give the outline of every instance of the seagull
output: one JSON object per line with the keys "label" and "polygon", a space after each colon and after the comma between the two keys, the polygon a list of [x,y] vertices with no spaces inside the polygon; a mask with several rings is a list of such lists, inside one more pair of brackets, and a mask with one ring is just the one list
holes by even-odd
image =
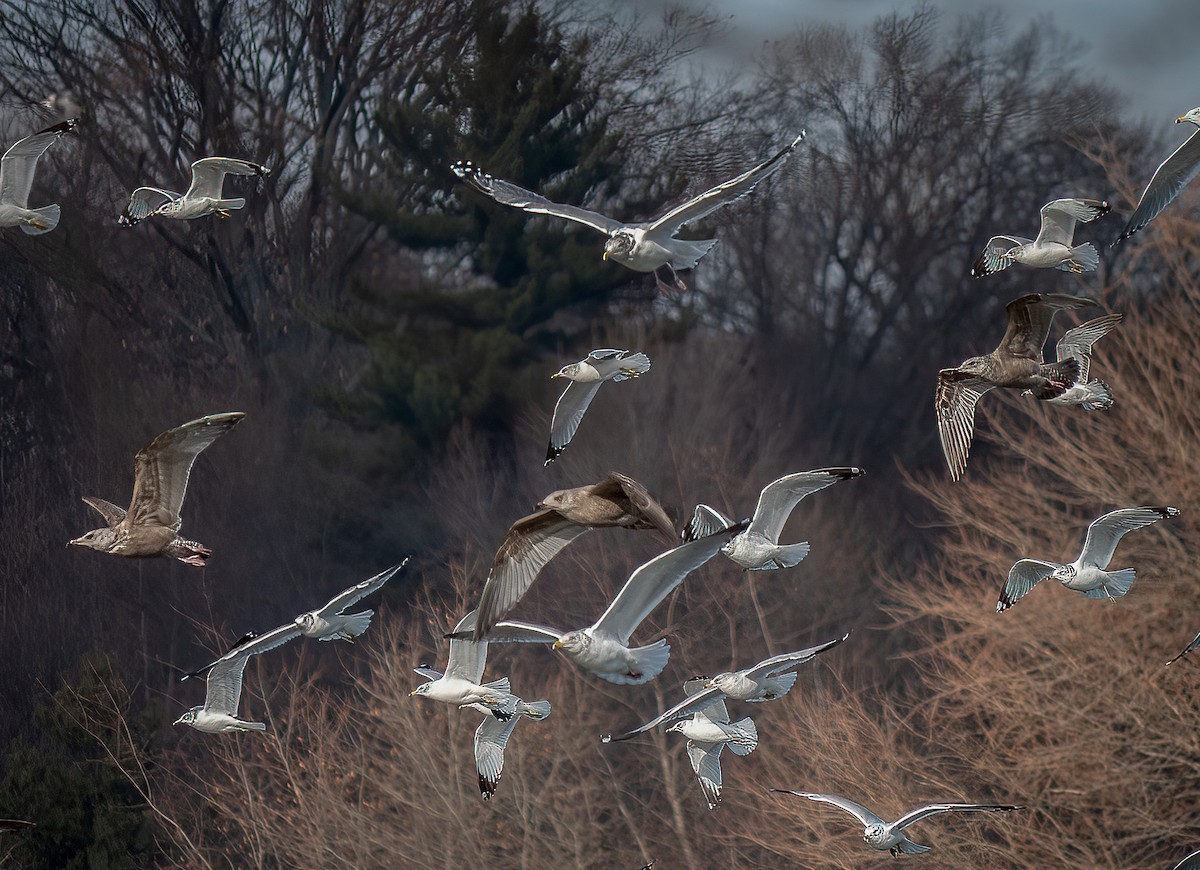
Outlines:
{"label": "seagull", "polygon": [[205,703],[189,710],[172,724],[185,724],[197,730],[209,733],[223,733],[239,731],[266,731],[265,723],[241,720],[237,716],[245,667],[250,656],[262,651],[245,648],[237,655],[220,659],[208,672]]}
{"label": "seagull", "polygon": [[[753,718],[747,717],[731,724],[724,700],[719,697],[708,697],[707,702],[696,707],[691,717],[670,726],[666,731],[679,733],[687,738],[686,747],[691,764],[700,784],[710,810],[715,809],[721,799],[722,779],[720,756],[726,744],[735,755],[746,756],[757,747],[758,733]],[[696,677],[684,682],[685,694],[699,694],[709,681],[706,677]]]}
{"label": "seagull", "polygon": [[[727,557],[747,570],[770,570],[793,567],[807,556],[810,548],[808,541],[785,546],[778,543],[778,539],[791,513],[800,500],[839,481],[863,475],[863,469],[855,467],[834,467],[787,475],[769,484],[761,491],[753,519],[746,531],[730,540],[721,550]],[[702,504],[696,506],[692,520],[684,530],[682,537],[686,542],[729,527],[734,523],[710,506]]]}
{"label": "seagull", "polygon": [[751,193],[762,180],[779,170],[806,136],[802,131],[790,144],[756,167],[697,196],[649,223],[625,223],[587,209],[553,202],[538,194],[488,174],[471,161],[456,161],[451,167],[456,175],[476,189],[500,203],[533,213],[553,216],[583,224],[608,236],[603,255],[637,272],[654,272],[658,287],[670,290],[657,271],[665,266],[671,276],[675,287],[683,291],[687,286],[678,278],[677,270],[693,269],[716,243],[716,239],[690,241],[674,238],[682,228]]}
{"label": "seagull", "polygon": [[65,134],[74,130],[79,122],[78,117],[54,125],[20,140],[11,146],[0,159],[0,227],[20,227],[26,234],[37,235],[49,232],[59,224],[61,208],[56,204],[33,209],[28,208],[28,199],[38,160],[50,146]]}
{"label": "seagull", "polygon": [[[1079,377],[1064,393],[1046,401],[1052,404],[1077,405],[1086,410],[1106,410],[1114,404],[1111,390],[1107,384],[1097,379],[1089,380],[1090,358],[1092,345],[1118,325],[1122,318],[1122,314],[1110,314],[1086,322],[1067,331],[1058,342],[1056,348],[1056,362],[1075,357],[1080,363]],[[1032,390],[1025,390],[1022,395],[1032,395]]]}
{"label": "seagull", "polygon": [[[1197,130],[1168,157],[1158,167],[1144,191],[1138,204],[1116,242],[1125,240],[1143,228],[1173,201],[1200,171],[1200,130]],[[1176,124],[1189,122],[1200,128],[1200,106],[1175,119]]]}
{"label": "seagull", "polygon": [[1077,223],[1087,223],[1109,212],[1111,206],[1105,201],[1077,199],[1059,199],[1044,205],[1041,210],[1041,228],[1036,241],[1017,236],[1001,235],[993,236],[971,268],[972,277],[981,277],[1006,269],[1015,262],[1033,267],[1056,268],[1076,274],[1096,270],[1100,261],[1096,247],[1091,242],[1073,247],[1073,234]]}
{"label": "seagull", "polygon": [[244,208],[245,198],[224,198],[222,191],[224,179],[227,174],[235,175],[265,177],[271,173],[268,167],[240,159],[220,157],[207,157],[193,162],[191,185],[183,195],[168,190],[151,187],[139,187],[133,193],[127,206],[117,220],[120,225],[130,227],[149,217],[158,216],[188,221],[214,213],[218,218],[228,218],[231,211]]}
{"label": "seagull", "polygon": [[[544,719],[550,714],[551,706],[549,701],[526,702],[514,696],[515,706],[511,715],[505,720],[496,717],[491,709],[481,704],[468,705],[486,715],[474,734],[474,751],[481,795],[487,801],[495,792],[503,770],[504,754],[507,742],[522,717],[537,721]],[[464,643],[474,643],[471,641],[458,641]]]}
{"label": "seagull", "polygon": [[1188,655],[1198,647],[1200,647],[1200,633],[1198,633],[1183,651],[1165,664],[1169,665]]}
{"label": "seagull", "polygon": [[[664,669],[671,650],[664,638],[648,646],[628,647],[630,634],[688,574],[712,558],[727,539],[744,528],[740,525],[666,551],[638,568],[598,620],[586,628],[564,631],[544,625],[515,621],[500,621],[486,637],[489,642],[549,643],[581,667],[612,683],[638,685],[651,681]],[[453,638],[470,636],[460,628],[446,636]]]}
{"label": "seagull", "polygon": [[1080,380],[1081,362],[1072,356],[1049,365],[1043,363],[1042,350],[1056,311],[1096,304],[1091,299],[1063,294],[1027,294],[1006,305],[1007,329],[998,348],[985,356],[967,359],[956,368],[940,370],[934,399],[940,438],[952,480],[960,480],[967,462],[973,431],[975,406],[981,395],[994,388],[1030,389],[1036,398],[1044,401],[1060,396]]}
{"label": "seagull", "polygon": [[163,433],[136,454],[134,493],[128,512],[100,498],[84,496],[83,501],[100,513],[107,523],[107,528],[94,530],[68,543],[115,555],[136,558],[162,556],[176,558],[188,565],[203,567],[213,551],[197,543],[183,539],[178,534],[181,524],[180,512],[192,466],[197,455],[246,416],[241,412],[229,412],[199,418]]}
{"label": "seagull", "polygon": [[472,610],[460,620],[452,634],[446,670],[444,674],[425,665],[418,666],[414,671],[430,680],[410,692],[410,696],[421,696],[457,707],[481,706],[499,720],[507,721],[513,716],[517,699],[511,693],[508,677],[486,683],[481,683],[487,655],[487,642],[470,640],[475,625],[476,611]]}
{"label": "seagull", "polygon": [[539,503],[538,511],[519,520],[511,526],[494,558],[480,598],[474,639],[479,640],[516,605],[545,565],[574,539],[595,528],[617,526],[635,530],[657,528],[673,541],[675,534],[674,526],[662,507],[639,482],[621,473],[611,472],[604,480],[592,485],[552,492]]}
{"label": "seagull", "polygon": [[199,676],[222,662],[245,656],[261,654],[274,649],[302,635],[321,641],[343,640],[351,642],[366,631],[374,614],[373,609],[351,614],[343,613],[346,608],[380,589],[408,563],[409,558],[405,558],[401,563],[341,592],[320,609],[301,614],[291,621],[263,634],[249,633],[245,635],[217,660],[196,671],[190,672],[181,677],[181,682],[190,678]]}
{"label": "seagull", "polygon": [[930,847],[911,842],[902,832],[910,826],[932,815],[947,812],[1005,812],[1025,809],[1021,806],[954,803],[940,803],[928,804],[910,811],[894,822],[887,822],[866,808],[841,796],[824,794],[806,793],[784,789],[770,788],[770,792],[790,794],[818,802],[829,803],[851,814],[864,825],[863,839],[870,846],[880,851],[888,850],[894,856],[927,852]]}
{"label": "seagull", "polygon": [[638,728],[613,736],[605,735],[601,738],[604,743],[624,741],[664,723],[689,715],[705,707],[714,700],[730,699],[753,703],[777,700],[789,692],[797,679],[794,669],[846,640],[850,634],[841,637],[814,647],[768,658],[743,671],[722,673],[698,686],[681,702]]}
{"label": "seagull", "polygon": [[603,382],[611,380],[616,382],[639,377],[651,368],[650,360],[644,353],[613,349],[598,349],[590,352],[586,359],[563,367],[550,378],[564,377],[570,381],[557,402],[552,420],[550,438],[544,465],[548,465],[561,454],[574,436],[588,407]]}
{"label": "seagull", "polygon": [[1081,592],[1089,598],[1106,598],[1112,601],[1127,594],[1135,578],[1135,569],[1128,568],[1111,571],[1106,570],[1122,537],[1129,532],[1152,524],[1162,519],[1176,517],[1181,512],[1173,507],[1148,507],[1118,509],[1091,522],[1080,556],[1071,564],[1063,564],[1031,559],[1021,559],[1012,566],[997,604],[997,612],[1004,611],[1032,590],[1037,583],[1049,577],[1059,580],[1065,587]]}

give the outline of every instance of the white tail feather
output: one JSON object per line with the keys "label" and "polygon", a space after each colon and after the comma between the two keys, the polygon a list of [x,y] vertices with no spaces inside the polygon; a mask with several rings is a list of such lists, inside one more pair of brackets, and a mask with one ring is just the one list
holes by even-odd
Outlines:
{"label": "white tail feather", "polygon": [[30,210],[38,215],[39,222],[45,225],[38,227],[23,223],[19,226],[25,234],[36,235],[44,234],[51,231],[58,225],[60,218],[60,207],[56,204]]}

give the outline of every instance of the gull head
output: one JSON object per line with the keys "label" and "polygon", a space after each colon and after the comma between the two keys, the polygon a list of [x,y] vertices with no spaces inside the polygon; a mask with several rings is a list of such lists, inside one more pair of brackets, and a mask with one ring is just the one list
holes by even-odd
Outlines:
{"label": "gull head", "polygon": [[111,551],[116,544],[117,538],[115,531],[109,528],[95,529],[76,539],[69,541],[69,545],[80,546],[103,552]]}
{"label": "gull head", "polygon": [[555,650],[563,649],[567,654],[578,654],[587,649],[592,639],[585,633],[581,631],[569,631],[553,643],[552,648]]}
{"label": "gull head", "polygon": [[575,380],[580,371],[581,367],[579,363],[573,363],[565,366],[552,376],[551,379],[562,377],[566,378],[570,380]]}
{"label": "gull head", "polygon": [[1175,123],[1190,122],[1200,127],[1200,107],[1196,107],[1176,119]]}
{"label": "gull head", "polygon": [[198,707],[187,710],[183,715],[172,724],[174,725],[183,724],[192,725],[195,721],[197,713],[201,708]]}
{"label": "gull head", "polygon": [[316,618],[313,613],[309,612],[299,616],[294,620],[294,624],[303,632],[309,631],[313,626]]}
{"label": "gull head", "polygon": [[561,510],[570,508],[574,502],[574,493],[570,490],[557,490],[547,495],[539,502],[537,506],[539,510],[550,509]]}
{"label": "gull head", "polygon": [[703,685],[706,688],[716,688],[724,692],[725,687],[736,677],[732,672],[726,672],[717,675]]}
{"label": "gull head", "polygon": [[1061,565],[1053,571],[1053,578],[1061,582],[1067,582],[1071,580],[1075,577],[1077,572],[1073,565]]}
{"label": "gull head", "polygon": [[415,696],[421,696],[428,695],[431,683],[425,683],[420,685],[410,692],[410,697]]}
{"label": "gull head", "polygon": [[612,234],[606,242],[603,256],[603,260],[613,259],[620,262],[632,256],[636,241],[632,234],[624,230],[618,230]]}
{"label": "gull head", "polygon": [[880,842],[884,839],[885,831],[884,826],[877,824],[871,824],[866,827],[863,834],[863,840],[869,844],[874,844]]}
{"label": "gull head", "polygon": [[984,357],[973,357],[962,362],[957,368],[959,372],[980,376],[986,375],[989,364],[988,358]]}

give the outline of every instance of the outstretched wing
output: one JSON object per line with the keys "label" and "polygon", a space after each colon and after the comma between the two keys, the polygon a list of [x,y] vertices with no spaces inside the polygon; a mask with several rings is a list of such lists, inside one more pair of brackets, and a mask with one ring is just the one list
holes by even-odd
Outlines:
{"label": "outstretched wing", "polygon": [[1166,208],[1200,172],[1200,130],[1197,130],[1168,157],[1158,167],[1144,191],[1136,208],[1117,240],[1123,241],[1141,229]]}
{"label": "outstretched wing", "polygon": [[26,208],[38,160],[49,147],[66,133],[72,131],[79,123],[78,119],[72,119],[52,126],[16,142],[0,157],[0,203]]}
{"label": "outstretched wing", "polygon": [[482,678],[486,662],[487,641],[473,641],[477,611],[472,610],[460,620],[451,634],[450,646],[445,675],[451,678],[457,678],[478,685]]}
{"label": "outstretched wing", "polygon": [[[723,699],[724,695],[720,689],[714,686],[704,688],[703,684],[708,682],[707,678],[695,678],[701,682],[694,692],[689,691],[685,699],[639,727],[616,735],[604,735],[601,742],[620,742],[649,731],[662,724],[692,715],[709,706],[716,699]],[[690,680],[685,685],[685,691],[688,691],[688,684],[694,682]]]}
{"label": "outstretched wing", "polygon": [[[553,643],[561,638],[564,632],[550,626],[514,620],[505,620],[497,623],[489,632],[482,644],[491,643]],[[467,631],[460,628],[445,636],[452,639],[473,637],[474,629]]]}
{"label": "outstretched wing", "polygon": [[827,803],[837,807],[854,816],[864,827],[872,825],[886,826],[886,822],[878,816],[863,806],[838,795],[806,793],[784,789],[771,788],[770,792],[785,793],[806,798],[812,801]]}
{"label": "outstretched wing", "polygon": [[244,160],[221,157],[206,157],[192,163],[192,178],[190,186],[185,195],[189,198],[208,198],[219,199],[223,198],[222,190],[225,174],[245,176],[264,176],[269,174],[269,168]]}
{"label": "outstretched wing", "polygon": [[745,525],[738,525],[729,529],[671,549],[639,567],[631,576],[611,604],[592,627],[594,631],[605,631],[627,643],[633,631],[689,573],[711,559],[730,538],[744,529]]}
{"label": "outstretched wing", "polygon": [[632,508],[632,512],[649,525],[656,527],[669,538],[674,539],[676,533],[674,525],[660,504],[641,483],[626,475],[618,472],[610,472],[605,479],[592,486],[591,491],[593,495],[608,498],[624,493]]}
{"label": "outstretched wing", "polygon": [[209,672],[207,679],[207,688],[204,709],[211,712],[222,713],[236,717],[242,688],[243,673],[249,657],[247,653],[218,661]]}
{"label": "outstretched wing", "polygon": [[1129,532],[1150,525],[1162,519],[1176,516],[1180,513],[1175,507],[1159,507],[1147,506],[1113,511],[1093,521],[1089,527],[1083,548],[1079,558],[1081,563],[1105,569],[1111,560],[1114,551],[1121,538]]}
{"label": "outstretched wing", "polygon": [[134,190],[124,211],[118,217],[118,223],[127,226],[131,226],[157,212],[164,204],[180,199],[181,194],[168,190],[145,186]]}
{"label": "outstretched wing", "polygon": [[478,604],[478,616],[475,632],[475,639],[483,638],[495,624],[509,612],[524,595],[544,566],[572,541],[591,530],[590,526],[575,523],[553,510],[546,509],[522,518],[512,525],[494,558]]}
{"label": "outstretched wing", "polygon": [[527,212],[558,217],[585,225],[608,235],[625,226],[621,222],[591,210],[554,202],[534,192],[495,177],[485,172],[472,162],[460,160],[451,165],[452,170],[462,180],[499,203],[517,208]]}
{"label": "outstretched wing", "polygon": [[957,803],[937,803],[926,805],[908,812],[895,822],[892,827],[894,831],[900,831],[923,819],[936,814],[948,812],[1005,812],[1023,809],[1023,807],[1014,805],[988,805]]}
{"label": "outstretched wing", "polygon": [[135,485],[128,520],[135,525],[153,524],[176,528],[180,521],[180,512],[192,466],[198,454],[239,422],[245,415],[241,412],[229,412],[201,418],[162,433],[135,455]]}
{"label": "outstretched wing", "polygon": [[1056,360],[1060,361],[1069,358],[1074,358],[1080,361],[1079,381],[1086,383],[1089,374],[1091,349],[1094,344],[1116,327],[1122,318],[1122,314],[1110,314],[1088,321],[1065,332],[1056,345]]}
{"label": "outstretched wing", "polygon": [[861,475],[862,469],[854,467],[834,467],[793,474],[782,477],[769,484],[761,491],[749,532],[760,534],[776,544],[789,515],[797,503],[808,495],[830,486],[841,480],[845,480]]}
{"label": "outstretched wing", "polygon": [[719,804],[722,785],[722,773],[720,765],[720,756],[724,748],[724,743],[706,743],[698,742],[688,739],[687,744],[688,756],[706,799],[710,810]]}
{"label": "outstretched wing", "polygon": [[805,137],[806,133],[802,131],[793,141],[770,158],[744,173],[709,190],[673,209],[651,223],[647,229],[648,233],[672,236],[687,224],[701,219],[711,213],[751,193],[762,180],[779,170]]}
{"label": "outstretched wing", "polygon": [[681,540],[685,542],[696,540],[707,535],[716,533],[732,525],[732,521],[710,506],[703,504],[699,504],[695,507],[692,520],[686,525],[681,534]]}
{"label": "outstretched wing", "polygon": [[1086,223],[1109,212],[1110,206],[1106,201],[1075,199],[1059,199],[1044,205],[1041,210],[1041,228],[1037,239],[1037,243],[1056,242],[1069,247],[1073,246],[1073,234],[1077,223]]}
{"label": "outstretched wing", "polygon": [[1196,850],[1183,858],[1183,859],[1171,868],[1171,870],[1200,870],[1200,850]]}
{"label": "outstretched wing", "polygon": [[481,794],[484,800],[488,800],[495,792],[503,771],[504,753],[508,739],[522,717],[518,714],[511,715],[507,720],[499,720],[484,706],[485,717],[475,732],[474,741],[474,752]]}
{"label": "outstretched wing", "polygon": [[1096,304],[1092,299],[1064,294],[1027,294],[1011,302],[1006,306],[1007,324],[1006,332],[998,348],[998,353],[1033,360],[1040,364],[1043,360],[1042,350],[1054,317],[1059,310],[1076,309]]}
{"label": "outstretched wing", "polygon": [[545,462],[547,465],[559,456],[573,438],[590,403],[604,381],[597,381],[590,383],[569,383],[556,404],[552,420],[550,435]]}
{"label": "outstretched wing", "polygon": [[1022,559],[1015,563],[1010,570],[996,607],[997,613],[1006,610],[1031,591],[1034,586],[1052,574],[1060,566],[1055,563],[1030,559]]}
{"label": "outstretched wing", "polygon": [[813,647],[794,652],[782,654],[769,658],[741,672],[742,676],[756,680],[763,677],[773,676],[783,671],[791,670],[809,661],[818,655],[842,643],[849,637],[849,632],[841,637]]}
{"label": "outstretched wing", "polygon": [[326,619],[339,614],[346,608],[378,590],[407,564],[410,557],[406,557],[401,563],[378,574],[373,577],[347,589],[329,601],[317,614],[321,617]]}
{"label": "outstretched wing", "polygon": [[126,515],[126,510],[97,497],[83,496],[82,500],[102,515],[108,527],[112,528],[119,524]]}
{"label": "outstretched wing", "polygon": [[998,235],[990,238],[983,251],[972,265],[971,272],[972,277],[982,277],[1008,268],[1014,261],[1008,254],[1012,249],[1031,244],[1032,240],[1023,237],[1004,235]]}
{"label": "outstretched wing", "polygon": [[975,406],[979,398],[994,386],[979,378],[965,374],[956,369],[942,369],[938,376],[935,397],[935,404],[940,440],[952,479],[958,481],[961,477],[967,462],[973,435],[973,425]]}

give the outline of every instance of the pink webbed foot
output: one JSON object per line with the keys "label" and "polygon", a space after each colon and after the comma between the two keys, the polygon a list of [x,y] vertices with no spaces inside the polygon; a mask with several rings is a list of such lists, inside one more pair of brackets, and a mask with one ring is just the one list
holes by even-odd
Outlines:
{"label": "pink webbed foot", "polygon": [[198,554],[194,554],[187,557],[181,557],[180,561],[186,564],[198,567],[205,567],[207,557]]}

